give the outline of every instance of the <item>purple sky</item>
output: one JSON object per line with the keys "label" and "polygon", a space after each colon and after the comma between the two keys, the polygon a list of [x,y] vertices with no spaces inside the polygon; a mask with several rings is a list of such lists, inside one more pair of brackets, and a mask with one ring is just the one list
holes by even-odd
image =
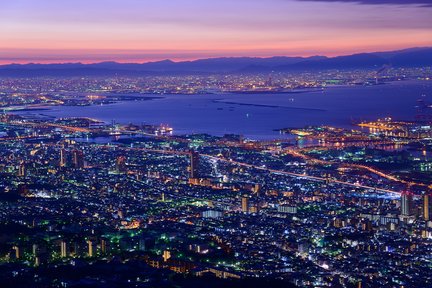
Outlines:
{"label": "purple sky", "polygon": [[368,51],[388,50],[419,46],[432,46],[432,0],[375,0],[166,0],[76,0],[72,1],[50,0],[13,0],[0,2],[0,63],[23,62],[69,62],[73,61],[94,62],[110,60],[120,61],[143,62],[169,58],[177,60],[224,56],[325,55],[337,55]]}

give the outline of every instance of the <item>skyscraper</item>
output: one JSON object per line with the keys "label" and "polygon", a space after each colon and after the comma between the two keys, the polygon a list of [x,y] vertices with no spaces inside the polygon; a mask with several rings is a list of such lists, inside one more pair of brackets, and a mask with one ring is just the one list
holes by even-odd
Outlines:
{"label": "skyscraper", "polygon": [[425,194],[423,197],[423,207],[422,212],[423,210],[423,216],[424,220],[428,221],[432,220],[432,214],[431,216],[432,210],[432,194]]}
{"label": "skyscraper", "polygon": [[241,202],[241,206],[243,214],[244,213],[248,213],[249,211],[249,198],[247,196],[243,196]]}
{"label": "skyscraper", "polygon": [[109,240],[104,238],[102,239],[101,240],[101,253],[104,254],[108,253],[109,247]]}
{"label": "skyscraper", "polygon": [[199,155],[197,152],[193,151],[191,151],[190,154],[190,178],[194,179],[199,178]]}
{"label": "skyscraper", "polygon": [[90,257],[94,257],[96,252],[96,244],[93,240],[89,240],[87,241],[88,247],[88,256]]}
{"label": "skyscraper", "polygon": [[19,177],[25,177],[26,175],[26,166],[24,161],[21,161],[19,165],[18,174]]}
{"label": "skyscraper", "polygon": [[65,149],[61,149],[60,152],[60,167],[65,167],[67,164],[67,151]]}
{"label": "skyscraper", "polygon": [[411,216],[413,211],[413,197],[412,193],[408,191],[403,191],[401,197],[401,215],[404,216]]}
{"label": "skyscraper", "polygon": [[62,240],[60,244],[61,252],[61,257],[64,258],[69,256],[68,249],[69,251],[68,246],[66,241]]}
{"label": "skyscraper", "polygon": [[82,151],[76,149],[74,150],[73,151],[73,162],[74,168],[80,169],[84,167],[84,155]]}
{"label": "skyscraper", "polygon": [[16,259],[21,259],[23,255],[23,252],[20,246],[16,245],[14,246],[13,247],[13,251],[15,252],[14,255]]}

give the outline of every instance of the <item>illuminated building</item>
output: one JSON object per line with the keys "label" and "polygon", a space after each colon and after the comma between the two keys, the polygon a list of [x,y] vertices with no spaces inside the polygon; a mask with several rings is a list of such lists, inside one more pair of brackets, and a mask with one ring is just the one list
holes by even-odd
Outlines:
{"label": "illuminated building", "polygon": [[213,210],[208,210],[203,212],[202,213],[202,217],[205,218],[219,218],[223,216],[223,213],[221,211]]}
{"label": "illuminated building", "polygon": [[255,184],[252,190],[253,192],[254,193],[258,195],[259,195],[260,192],[262,188],[262,185],[261,185],[257,183],[258,184]]}
{"label": "illuminated building", "polygon": [[65,167],[67,164],[67,151],[65,149],[61,149],[60,152],[60,167]]}
{"label": "illuminated building", "polygon": [[411,216],[413,211],[413,194],[408,191],[404,191],[401,196],[401,215],[404,216]]}
{"label": "illuminated building", "polygon": [[166,250],[163,252],[163,259],[166,263],[167,260],[171,258],[171,255],[170,251]]}
{"label": "illuminated building", "polygon": [[75,168],[79,169],[84,168],[84,155],[82,151],[77,150],[73,150],[73,162],[74,168]]}
{"label": "illuminated building", "polygon": [[21,177],[25,177],[26,175],[26,166],[24,162],[22,161],[19,166],[18,172],[18,176]]}
{"label": "illuminated building", "polygon": [[94,241],[90,240],[87,241],[88,247],[88,256],[90,257],[94,257],[96,253],[96,245]]}
{"label": "illuminated building", "polygon": [[431,220],[432,204],[431,197],[432,199],[432,194],[425,194],[423,197],[423,214],[424,220],[429,221]]}
{"label": "illuminated building", "polygon": [[14,254],[15,258],[18,259],[22,258],[23,254],[22,256],[22,249],[18,246],[14,246],[13,249],[15,253]]}
{"label": "illuminated building", "polygon": [[35,259],[35,264],[33,264],[37,267],[41,265],[41,260],[40,256],[36,256]]}
{"label": "illuminated building", "polygon": [[243,196],[241,202],[241,206],[243,214],[244,213],[248,213],[249,211],[249,198],[247,196]]}
{"label": "illuminated building", "polygon": [[67,241],[61,241],[60,246],[61,253],[60,253],[62,258],[68,257],[68,246],[66,242]]}
{"label": "illuminated building", "polygon": [[258,210],[258,206],[254,205],[255,206],[251,206],[250,209],[250,213],[254,214],[257,213],[258,213],[259,209]]}
{"label": "illuminated building", "polygon": [[109,248],[109,243],[107,239],[101,239],[101,250],[102,254],[106,254],[108,252]]}
{"label": "illuminated building", "polygon": [[193,151],[191,151],[190,156],[190,177],[191,179],[195,179],[199,178],[199,155],[197,152]]}
{"label": "illuminated building", "polygon": [[280,205],[282,206],[278,206],[277,210],[280,214],[281,213],[296,214],[297,212],[297,207],[295,206]]}

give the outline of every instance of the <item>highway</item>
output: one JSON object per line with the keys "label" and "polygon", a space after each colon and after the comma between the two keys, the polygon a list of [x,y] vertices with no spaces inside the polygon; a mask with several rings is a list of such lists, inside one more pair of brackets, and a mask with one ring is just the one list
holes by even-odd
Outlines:
{"label": "highway", "polygon": [[[261,170],[269,173],[282,175],[292,177],[307,179],[313,181],[324,182],[328,180],[327,178],[309,175],[290,172],[268,168],[260,166],[237,161],[227,159],[207,154],[200,154],[200,156],[217,161],[221,161],[235,165]],[[334,183],[355,188],[359,188],[373,190],[376,192],[385,193],[389,193],[399,195],[401,194],[401,192],[392,190],[357,184],[338,180],[333,180],[332,178],[331,182]],[[140,148],[122,147],[120,148],[127,151],[129,150],[156,153],[166,154],[183,155],[189,155],[189,152],[185,151],[167,150],[154,149],[144,148]],[[110,146],[102,145],[107,148]],[[116,147],[118,150],[120,147]]]}
{"label": "highway", "polygon": [[[217,161],[223,161],[232,164],[245,167],[252,168],[264,171],[275,174],[283,175],[287,176],[301,178],[316,181],[324,182],[329,179],[321,177],[295,173],[263,167],[246,163],[226,159],[210,155],[204,154],[200,154],[201,156],[216,160]],[[356,188],[368,189],[383,193],[388,193],[400,195],[401,192],[380,188],[363,185],[347,182],[336,180],[331,180],[332,183],[335,183]]]}
{"label": "highway", "polygon": [[[318,164],[340,164],[346,167],[368,170],[370,172],[392,181],[403,183],[409,185],[422,185],[417,183],[413,183],[398,179],[390,175],[388,175],[373,168],[364,165],[345,163],[335,163],[312,158],[312,157],[306,155],[290,149],[283,152],[285,152],[297,156],[310,161],[310,162]],[[306,179],[314,181],[327,181],[328,179],[321,177],[300,174],[278,170],[268,168],[218,157],[212,155],[202,154],[200,155],[218,161],[222,161],[241,166],[266,171],[271,173]],[[48,123],[21,122],[12,124],[23,125],[28,125],[34,127],[47,126],[75,132],[89,133],[90,129],[79,127],[68,126],[59,124]],[[400,195],[401,192],[385,189],[362,185],[336,180],[331,180],[331,182],[343,185],[357,188],[370,189],[379,192],[396,194]],[[172,154],[185,155],[189,153],[185,151],[164,150],[140,148],[123,148],[123,149],[147,151],[148,152]],[[134,133],[147,136],[158,137],[154,135],[141,132],[137,133],[136,131],[120,131],[123,133]],[[10,140],[8,137],[2,140]],[[21,139],[28,139],[26,136]]]}
{"label": "highway", "polygon": [[379,176],[391,181],[402,183],[409,186],[417,185],[418,186],[428,187],[428,185],[421,183],[414,182],[410,182],[397,178],[393,176],[380,171],[374,168],[365,165],[349,163],[342,163],[327,161],[322,160],[314,158],[299,152],[291,149],[284,150],[284,152],[304,159],[314,164],[329,165],[340,165],[343,167],[366,170]]}

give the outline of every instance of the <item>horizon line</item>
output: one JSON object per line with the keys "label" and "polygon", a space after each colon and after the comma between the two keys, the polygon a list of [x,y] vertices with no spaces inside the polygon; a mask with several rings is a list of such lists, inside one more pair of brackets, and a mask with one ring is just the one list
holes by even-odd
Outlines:
{"label": "horizon line", "polygon": [[[237,59],[241,58],[258,59],[268,59],[281,57],[282,58],[304,58],[304,59],[316,57],[325,57],[329,59],[339,57],[350,56],[364,54],[384,53],[393,52],[401,52],[406,50],[421,49],[430,49],[432,46],[416,46],[414,47],[409,47],[392,50],[376,51],[367,51],[343,54],[331,55],[327,53],[319,54],[313,54],[305,56],[293,55],[282,55],[278,54],[270,56],[222,56],[194,57],[183,59],[175,59],[176,57],[161,58],[158,60],[138,61],[134,62],[129,60],[114,60],[116,59],[108,60],[91,60],[87,61],[83,60],[50,60],[51,59],[22,62],[16,61],[16,58],[9,63],[8,60],[0,58],[0,66],[19,65],[54,65],[77,64],[87,65],[107,63],[126,64],[144,64],[164,62],[180,63],[214,59]],[[67,50],[70,51],[81,51],[79,50]],[[131,51],[141,51],[139,50],[128,50]],[[127,58],[128,54],[123,54]],[[122,57],[122,54],[117,55]]]}

